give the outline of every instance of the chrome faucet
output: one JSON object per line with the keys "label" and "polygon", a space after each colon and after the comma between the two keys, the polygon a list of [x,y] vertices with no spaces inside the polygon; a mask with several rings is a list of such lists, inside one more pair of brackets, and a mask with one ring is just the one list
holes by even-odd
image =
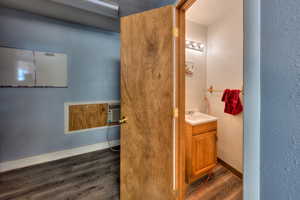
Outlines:
{"label": "chrome faucet", "polygon": [[196,111],[190,110],[186,112],[186,114],[192,116],[195,112]]}

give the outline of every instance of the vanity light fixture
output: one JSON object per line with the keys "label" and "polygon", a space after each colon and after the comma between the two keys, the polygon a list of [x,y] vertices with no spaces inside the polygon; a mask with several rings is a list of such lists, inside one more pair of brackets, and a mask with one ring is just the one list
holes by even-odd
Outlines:
{"label": "vanity light fixture", "polygon": [[201,52],[202,54],[204,51],[205,45],[200,42],[190,41],[192,40],[186,40],[186,48],[189,49],[190,49]]}

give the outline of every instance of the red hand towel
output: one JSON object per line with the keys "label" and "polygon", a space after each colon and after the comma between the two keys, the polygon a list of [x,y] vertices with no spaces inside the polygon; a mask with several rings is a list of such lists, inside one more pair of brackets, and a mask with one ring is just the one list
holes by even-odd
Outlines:
{"label": "red hand towel", "polygon": [[225,102],[225,105],[224,112],[229,114],[236,115],[242,112],[243,110],[243,106],[240,99],[239,95],[241,91],[239,90],[232,90],[226,89],[223,94],[222,99],[223,102]]}

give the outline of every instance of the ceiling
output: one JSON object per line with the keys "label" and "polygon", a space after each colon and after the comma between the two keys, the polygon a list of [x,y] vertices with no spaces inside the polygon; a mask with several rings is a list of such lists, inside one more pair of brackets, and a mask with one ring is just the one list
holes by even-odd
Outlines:
{"label": "ceiling", "polygon": [[[0,7],[4,7],[16,9],[26,11],[32,13],[49,17],[70,22],[82,24],[91,26],[103,29],[112,31],[119,32],[119,19],[111,18],[99,15],[76,8],[71,7],[56,3],[50,0],[28,0],[24,1],[20,0],[0,0]],[[124,16],[143,11],[174,3],[177,0],[110,0],[119,4],[120,8],[119,13],[120,16]]]}
{"label": "ceiling", "polygon": [[242,0],[197,0],[193,5],[192,7],[188,9],[187,14],[187,19],[196,23],[204,25],[208,25],[212,24],[216,21],[221,18],[233,9],[238,5],[241,5]]}

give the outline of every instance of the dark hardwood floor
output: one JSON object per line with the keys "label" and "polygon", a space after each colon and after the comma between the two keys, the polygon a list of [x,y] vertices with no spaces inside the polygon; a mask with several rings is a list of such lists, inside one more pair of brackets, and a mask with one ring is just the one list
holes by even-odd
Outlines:
{"label": "dark hardwood floor", "polygon": [[[119,173],[120,157],[118,152],[112,152],[109,150],[103,150],[64,159],[12,171],[0,174],[0,200],[119,200]],[[214,177],[207,182],[205,177],[190,186],[186,200],[242,200],[242,180],[221,165],[218,165],[214,171]]]}
{"label": "dark hardwood floor", "polygon": [[119,199],[119,161],[120,157],[118,152],[114,153],[109,150],[103,150],[64,159],[34,166],[16,170],[0,174],[0,200],[115,200]]}
{"label": "dark hardwood floor", "polygon": [[207,176],[203,178],[189,186],[186,200],[243,200],[242,193],[243,195],[242,186],[242,180],[230,171],[223,166],[219,164],[213,171],[213,176],[211,179],[207,179]]}

